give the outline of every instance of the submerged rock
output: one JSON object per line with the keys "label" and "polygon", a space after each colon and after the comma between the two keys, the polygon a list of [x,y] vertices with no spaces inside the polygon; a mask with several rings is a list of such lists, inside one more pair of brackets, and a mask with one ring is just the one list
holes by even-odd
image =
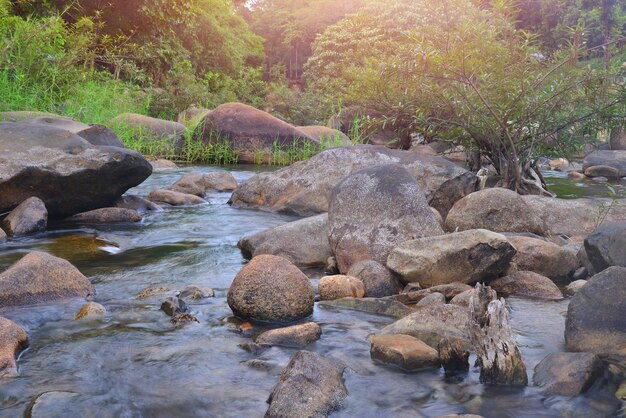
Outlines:
{"label": "submerged rock", "polygon": [[402,290],[402,286],[400,282],[392,272],[383,265],[373,260],[362,260],[352,265],[346,275],[358,278],[363,282],[365,289],[365,297],[375,298],[389,296],[397,294]]}
{"label": "submerged rock", "polygon": [[9,214],[3,221],[1,226],[9,236],[18,237],[46,231],[47,227],[48,212],[43,201],[36,197],[30,197],[24,201],[9,213]]}
{"label": "submerged rock", "polygon": [[576,352],[609,353],[624,352],[626,348],[626,289],[626,267],[611,267],[592,277],[572,298],[567,311],[565,331],[565,340],[568,350]]}
{"label": "submerged rock", "polygon": [[599,378],[603,375],[604,370],[604,366],[600,358],[591,353],[552,353],[547,356],[535,367],[534,380],[534,384],[541,387],[543,392],[547,395],[576,396],[584,392]]}
{"label": "submerged rock", "polygon": [[174,206],[188,206],[202,204],[207,203],[205,200],[195,195],[182,193],[170,190],[159,189],[153,191],[148,195],[148,199],[154,202],[168,204]]}
{"label": "submerged rock", "polygon": [[414,311],[412,309],[401,303],[393,300],[372,298],[343,298],[330,301],[321,301],[318,305],[349,309],[372,314],[393,317],[399,319],[404,317]]}
{"label": "submerged rock", "polygon": [[365,292],[363,282],[359,279],[354,277],[342,275],[335,275],[331,276],[326,276],[321,278],[318,285],[320,300],[331,300],[340,299],[345,297],[362,298]]}
{"label": "submerged rock", "polygon": [[314,290],[308,278],[296,267],[286,259],[270,255],[261,255],[253,259],[241,269],[233,281],[228,293],[228,304],[236,316],[245,319],[275,322],[287,322],[299,320],[312,314],[314,305]]}
{"label": "submerged rock", "polygon": [[187,174],[177,181],[172,185],[168,187],[168,190],[172,190],[180,193],[197,195],[199,197],[204,197],[209,191],[234,191],[237,187],[237,182],[231,173],[227,172],[213,172],[205,174],[201,173],[193,172]]}
{"label": "submerged rock", "polygon": [[300,417],[321,418],[326,417],[341,406],[343,399],[349,394],[343,382],[343,368],[338,367],[315,353],[304,351],[299,351],[293,355],[288,365],[281,374],[278,383],[268,399],[269,407],[265,415],[266,418],[296,418]]}
{"label": "submerged rock", "polygon": [[308,322],[303,324],[266,331],[257,337],[256,342],[258,344],[296,348],[303,348],[312,343],[320,339],[322,334],[322,330],[319,325],[313,322]]}
{"label": "submerged rock", "polygon": [[408,335],[396,334],[389,335],[380,335],[371,337],[371,345],[370,354],[372,359],[388,364],[393,364],[405,370],[415,370],[433,367],[439,368],[440,363],[437,351],[418,339]]}
{"label": "submerged rock", "polygon": [[244,256],[249,259],[259,255],[268,254],[282,257],[301,267],[320,267],[325,265],[328,259],[332,254],[328,238],[328,214],[323,214],[288,223],[242,238],[237,245],[241,250]]}
{"label": "submerged rock", "polygon": [[162,210],[161,206],[141,197],[133,195],[125,195],[115,200],[115,207],[119,208],[135,210],[140,214],[144,214],[150,212],[156,212]]}
{"label": "submerged rock", "polygon": [[68,222],[87,223],[132,223],[141,221],[142,219],[141,215],[136,210],[114,207],[103,208],[77,214],[67,219]]}
{"label": "submerged rock", "polygon": [[515,254],[515,249],[503,235],[485,230],[478,229],[408,241],[402,243],[391,251],[386,265],[401,276],[404,282],[418,282],[423,287],[428,287],[456,282],[471,283],[488,280],[497,277],[508,268],[509,263]]}
{"label": "submerged rock", "polygon": [[180,299],[187,300],[191,300],[196,301],[214,297],[215,293],[213,289],[208,288],[195,285],[190,285],[183,289],[178,296]]}
{"label": "submerged rock", "polygon": [[105,316],[107,311],[105,307],[100,304],[93,302],[88,302],[83,305],[79,311],[75,315],[75,319],[77,320],[85,318],[91,319],[94,318],[101,318]]}
{"label": "submerged rock", "polygon": [[0,379],[8,377],[12,377],[17,375],[17,367],[16,358],[20,351],[28,347],[28,337],[23,328],[6,318],[0,317]]}
{"label": "submerged rock", "polygon": [[186,303],[181,299],[177,297],[168,297],[161,305],[160,309],[166,313],[169,316],[173,317],[178,315],[187,313],[189,309]]}
{"label": "submerged rock", "polygon": [[523,296],[551,300],[559,300],[563,299],[562,293],[552,280],[546,277],[536,273],[528,271],[519,271],[504,277],[493,281],[488,284],[497,292],[510,295]]}
{"label": "submerged rock", "polygon": [[391,250],[402,242],[423,237],[444,234],[431,211],[427,201],[418,184],[408,171],[398,164],[374,167],[357,172],[347,177],[333,189],[329,210],[329,239],[332,250],[336,258],[340,272],[345,273],[354,264],[360,261],[369,260],[385,263]]}
{"label": "submerged rock", "polygon": [[0,306],[21,306],[53,301],[64,298],[75,297],[89,298],[96,293],[90,281],[84,276],[71,264],[67,261],[42,252],[31,252],[12,265],[0,275]]}

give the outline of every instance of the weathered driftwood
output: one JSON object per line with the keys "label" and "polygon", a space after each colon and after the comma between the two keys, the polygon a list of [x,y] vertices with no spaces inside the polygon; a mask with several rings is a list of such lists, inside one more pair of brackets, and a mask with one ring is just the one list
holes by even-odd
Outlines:
{"label": "weathered driftwood", "polygon": [[469,322],[470,332],[470,339],[478,358],[477,363],[481,366],[480,379],[481,383],[492,385],[513,385],[526,386],[528,382],[527,372],[521,354],[514,341],[509,323],[508,313],[504,299],[497,300],[496,292],[489,287],[477,283],[475,295],[470,298],[470,318]]}
{"label": "weathered driftwood", "polygon": [[438,351],[440,360],[444,368],[446,377],[453,376],[459,374],[467,373],[469,369],[469,358],[470,354],[466,346],[467,344],[460,340],[456,339],[443,338],[438,345]]}

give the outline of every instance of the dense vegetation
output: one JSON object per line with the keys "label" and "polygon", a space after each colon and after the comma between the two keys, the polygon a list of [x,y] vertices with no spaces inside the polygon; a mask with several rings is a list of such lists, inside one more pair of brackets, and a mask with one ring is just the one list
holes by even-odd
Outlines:
{"label": "dense vegetation", "polygon": [[427,141],[437,138],[461,143],[474,153],[476,168],[486,158],[504,178],[504,185],[525,193],[544,186],[533,168],[537,155],[564,155],[625,121],[626,4],[615,0],[523,0],[513,7],[509,1],[449,0],[438,2],[423,0],[367,1],[258,0],[254,1],[208,0],[163,0],[131,2],[86,0],[0,1],[0,111],[30,109],[65,114],[90,123],[105,122],[121,112],[136,112],[169,119],[192,104],[210,108],[229,101],[242,101],[267,110],[295,124],[325,124],[333,116],[338,127],[360,136],[369,129],[394,128],[400,145],[406,147],[416,135]]}

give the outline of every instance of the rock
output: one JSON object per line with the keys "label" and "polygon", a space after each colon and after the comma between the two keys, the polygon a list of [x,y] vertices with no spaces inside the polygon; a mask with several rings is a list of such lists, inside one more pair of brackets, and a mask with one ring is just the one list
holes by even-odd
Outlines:
{"label": "rock", "polygon": [[606,353],[623,352],[626,347],[626,302],[626,267],[610,267],[591,278],[572,298],[568,308],[566,319],[565,336],[566,346],[569,351],[579,352]]}
{"label": "rock", "polygon": [[171,186],[167,189],[186,194],[192,194],[203,198],[209,191],[234,191],[237,187],[237,182],[230,172],[214,172],[206,174],[194,172],[185,175]]}
{"label": "rock", "polygon": [[111,146],[125,148],[124,144],[120,138],[109,128],[105,126],[96,124],[92,125],[85,124],[68,118],[49,116],[39,116],[24,120],[25,123],[38,124],[57,128],[65,130],[77,135],[83,138],[93,145],[104,146]]}
{"label": "rock", "polygon": [[293,355],[288,365],[283,371],[276,386],[268,399],[269,407],[265,415],[266,418],[280,418],[299,417],[322,418],[327,416],[340,407],[343,400],[348,394],[342,378],[343,370],[317,354],[305,351],[299,351]]}
{"label": "rock", "polygon": [[324,269],[325,272],[330,275],[335,274],[339,274],[339,272],[337,264],[335,257],[331,256],[326,261],[326,263]]}
{"label": "rock", "polygon": [[251,368],[259,370],[271,370],[274,366],[270,363],[266,361],[258,359],[253,359],[242,362],[241,364],[243,364]]}
{"label": "rock", "polygon": [[158,189],[153,191],[148,195],[148,199],[154,202],[168,204],[174,206],[188,206],[201,204],[208,203],[203,199],[194,195],[177,192],[170,190]]}
{"label": "rock", "polygon": [[153,169],[153,171],[161,171],[174,170],[179,168],[177,164],[174,162],[169,160],[163,159],[159,159],[155,160],[151,160],[150,163]]}
{"label": "rock", "polygon": [[200,121],[204,117],[211,112],[211,110],[193,105],[188,108],[177,115],[176,121],[179,123],[184,124],[196,122]]}
{"label": "rock", "polygon": [[504,188],[491,188],[472,193],[456,202],[448,214],[445,222],[446,230],[451,231],[462,231],[480,228],[495,232],[530,232],[540,235],[545,235],[548,229],[544,221],[532,207],[528,205],[522,197],[515,192]]}
{"label": "rock", "polygon": [[125,223],[138,222],[142,220],[142,217],[136,210],[114,207],[103,208],[77,214],[66,219],[70,222],[87,223]]}
{"label": "rock", "polygon": [[19,306],[50,302],[60,299],[74,297],[90,298],[94,295],[95,291],[89,280],[67,261],[42,252],[31,252],[12,265],[0,275],[0,306]]}
{"label": "rock", "polygon": [[583,173],[576,171],[572,171],[568,172],[568,178],[576,180],[582,180],[587,178]]}
{"label": "rock", "polygon": [[325,265],[328,259],[332,254],[328,238],[328,214],[323,214],[288,223],[242,238],[237,245],[241,250],[245,258],[250,259],[256,256],[266,254],[279,256],[287,259],[299,267],[320,267]]}
{"label": "rock", "polygon": [[150,212],[154,212],[161,211],[162,207],[148,200],[138,196],[132,195],[125,195],[115,200],[115,207],[126,209],[132,209],[140,214],[144,214]]}
{"label": "rock", "polygon": [[437,350],[439,355],[439,359],[444,369],[446,377],[469,372],[469,359],[470,353],[463,341],[445,338],[444,338],[438,343]]}
{"label": "rock", "polygon": [[610,139],[609,138],[610,146],[611,150],[626,150],[626,126],[622,125],[621,127],[616,127],[611,130]]}
{"label": "rock", "polygon": [[262,255],[252,259],[236,276],[228,292],[228,303],[234,314],[239,318],[275,322],[287,322],[302,319],[312,314],[314,303],[314,290],[308,278],[296,267],[286,259],[271,255]]}
{"label": "rock", "polygon": [[214,297],[215,293],[213,289],[202,287],[195,285],[190,285],[183,289],[178,296],[180,299],[197,301],[200,300]]}
{"label": "rock", "polygon": [[626,267],[626,251],[623,250],[626,248],[626,222],[610,222],[599,226],[586,238],[584,244],[587,256],[593,267],[596,272],[600,272],[611,266],[617,266]]}
{"label": "rock", "polygon": [[[422,156],[406,152],[393,150],[377,146],[364,145],[351,147],[337,148],[324,151],[305,161],[298,162],[275,172],[258,174],[240,185],[230,198],[230,203],[238,206],[259,207],[266,207],[280,212],[305,216],[317,215],[328,211],[332,189],[347,176],[360,170],[393,163],[397,163],[407,168],[415,178],[429,201],[436,198],[440,201],[454,201],[469,193],[465,188],[467,179],[458,177],[465,175],[468,171],[438,156]],[[442,213],[447,213],[448,208],[433,205]],[[445,183],[446,187],[439,194],[438,191]]]}
{"label": "rock", "polygon": [[518,271],[507,276],[493,281],[488,284],[497,292],[509,295],[524,296],[542,299],[553,300],[558,300],[563,299],[563,295],[557,286],[549,278],[533,272],[527,271]]}
{"label": "rock", "polygon": [[326,276],[321,278],[318,285],[320,300],[333,300],[347,297],[358,298],[362,298],[365,292],[363,282],[359,279],[354,277],[343,275],[335,275],[331,276]]}
{"label": "rock", "polygon": [[498,276],[507,269],[511,260],[515,254],[515,250],[504,235],[484,230],[478,229],[408,241],[402,243],[391,251],[387,261],[387,266],[393,271],[399,274],[404,282],[419,282],[422,287],[426,287],[457,282],[472,283],[489,280]]}
{"label": "rock", "polygon": [[165,312],[169,316],[173,317],[177,315],[183,314],[187,312],[189,308],[183,300],[177,297],[168,297],[161,305],[161,310]]}
{"label": "rock", "polygon": [[468,336],[467,324],[468,320],[467,309],[454,305],[432,305],[420,306],[415,308],[413,313],[385,327],[381,330],[380,334],[404,334],[413,336],[423,341],[432,347],[436,347],[442,338],[448,338],[457,339],[468,342]]}
{"label": "rock", "polygon": [[584,172],[585,176],[592,178],[605,178],[608,180],[618,181],[621,178],[619,169],[610,166],[602,165],[597,166],[592,166],[585,169]]}
{"label": "rock", "polygon": [[414,311],[402,303],[393,300],[370,298],[343,298],[330,301],[321,301],[318,305],[323,306],[335,307],[349,309],[372,314],[393,317],[399,319],[404,317]]}
{"label": "rock", "polygon": [[458,282],[453,282],[455,283],[434,286],[429,288],[396,295],[390,297],[408,305],[414,304],[420,301],[427,296],[435,292],[442,293],[447,299],[451,299],[459,294],[472,289],[472,287],[466,284]]}
{"label": "rock", "polygon": [[470,302],[471,297],[475,294],[474,289],[470,289],[463,292],[455,296],[451,299],[449,303],[455,305],[463,306],[464,307],[468,307]]}
{"label": "rock", "polygon": [[577,280],[573,282],[571,282],[568,286],[567,284],[566,290],[569,295],[573,295],[577,293],[583,286],[587,284],[587,280]]}
{"label": "rock", "polygon": [[0,317],[0,379],[9,377],[13,377],[17,375],[17,367],[16,358],[20,351],[28,347],[28,337],[23,328],[6,318]]}
{"label": "rock", "polygon": [[239,163],[259,163],[259,154],[261,154],[260,160],[265,161],[270,158],[276,146],[285,151],[290,147],[301,147],[305,141],[317,144],[317,141],[295,127],[267,113],[250,106],[240,103],[227,103],[219,106],[203,118],[196,128],[193,135],[194,141],[200,141],[205,144],[212,143],[226,142],[232,151],[239,153]]}
{"label": "rock", "polygon": [[338,147],[353,146],[352,142],[349,137],[339,130],[330,128],[323,126],[298,126],[297,129],[303,132],[310,137],[316,140],[321,146],[327,148]]}
{"label": "rock", "polygon": [[599,150],[589,154],[584,158],[583,165],[583,169],[586,173],[590,167],[599,166],[607,166],[617,170],[617,174],[620,178],[626,176],[626,151],[616,150]]}
{"label": "rock", "polygon": [[191,323],[199,323],[200,321],[193,315],[189,313],[178,313],[173,316],[170,321],[175,326],[179,327],[190,324]]}
{"label": "rock", "polygon": [[365,297],[375,298],[389,296],[397,294],[401,291],[402,285],[392,272],[388,270],[384,265],[372,260],[362,260],[352,265],[346,275],[358,278],[363,282],[365,289]]}
{"label": "rock", "polygon": [[553,243],[534,238],[519,236],[509,236],[509,240],[517,252],[512,260],[519,270],[526,271],[531,271],[547,277],[551,279],[561,279],[566,277],[580,267],[575,252],[570,251],[567,247],[560,246]]}
{"label": "rock", "polygon": [[433,304],[437,304],[442,305],[446,304],[446,299],[444,295],[438,292],[434,292],[426,296],[417,303],[417,306],[423,306]]}
{"label": "rock", "polygon": [[394,164],[366,169],[350,175],[333,189],[329,210],[329,239],[332,250],[336,258],[340,272],[346,273],[353,264],[363,260],[373,260],[384,265],[391,250],[402,242],[423,237],[444,234],[431,211],[423,193],[415,180],[407,170],[400,165]]}
{"label": "rock", "polygon": [[587,279],[589,276],[589,272],[587,268],[585,267],[580,267],[580,268],[576,270],[572,276],[573,281],[578,281]]}
{"label": "rock", "polygon": [[91,319],[104,317],[106,314],[106,308],[100,304],[93,302],[86,302],[81,308],[75,315],[75,319],[77,320],[85,318]]}
{"label": "rock", "polygon": [[370,355],[372,359],[387,364],[393,364],[405,370],[415,370],[433,367],[439,368],[440,364],[437,351],[418,339],[408,335],[396,334],[385,335],[373,336],[371,339],[371,344]]}
{"label": "rock", "polygon": [[150,117],[138,114],[128,113],[118,115],[110,122],[115,126],[121,129],[129,129],[135,138],[142,141],[147,145],[158,147],[161,152],[166,153],[173,153],[177,154],[181,151],[185,141],[184,135],[186,130],[185,126],[179,123]]}
{"label": "rock", "polygon": [[137,299],[145,299],[164,294],[170,292],[172,292],[172,290],[166,287],[149,287],[141,290],[136,296]]}
{"label": "rock", "polygon": [[1,226],[6,232],[10,236],[16,237],[29,235],[41,232],[45,232],[47,228],[48,212],[43,201],[36,197],[30,197],[21,203],[14,209],[9,214],[3,221]]}
{"label": "rock", "polygon": [[7,236],[5,232],[0,227],[0,244],[6,242],[7,238]]}
{"label": "rock", "polygon": [[322,331],[319,325],[313,322],[308,322],[303,324],[267,331],[261,334],[256,340],[256,344],[265,344],[275,346],[281,346],[293,348],[303,348],[312,343],[320,339]]}
{"label": "rock", "polygon": [[600,358],[591,353],[552,353],[547,356],[535,367],[534,380],[535,385],[541,387],[543,392],[549,396],[559,395],[560,396],[576,396],[588,390],[595,381],[603,375],[604,367]]}
{"label": "rock", "polygon": [[93,146],[82,138],[67,131],[58,128],[36,124],[0,122],[0,213],[9,211],[30,197],[36,196],[43,201],[52,219],[64,218],[78,213],[109,206],[128,189],[139,184],[151,174],[152,169],[149,163],[139,154],[133,151],[117,147]]}

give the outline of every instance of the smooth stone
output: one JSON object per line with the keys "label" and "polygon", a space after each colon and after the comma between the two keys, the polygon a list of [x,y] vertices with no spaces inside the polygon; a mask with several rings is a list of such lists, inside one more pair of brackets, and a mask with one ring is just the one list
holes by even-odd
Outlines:
{"label": "smooth stone", "polygon": [[186,206],[197,205],[207,203],[206,200],[194,195],[177,192],[169,190],[161,189],[152,191],[148,196],[148,199],[154,202],[168,204],[174,206]]}
{"label": "smooth stone", "polygon": [[83,305],[79,311],[75,315],[75,319],[77,320],[85,318],[91,319],[96,318],[101,318],[105,316],[107,312],[106,308],[100,304],[93,302],[88,302]]}
{"label": "smooth stone", "polygon": [[405,370],[416,370],[433,367],[438,368],[440,365],[439,357],[437,351],[418,339],[408,335],[377,335],[370,338],[371,344],[370,354],[372,359],[387,364],[393,364]]}
{"label": "smooth stone", "polygon": [[377,298],[394,295],[398,294],[401,290],[402,286],[400,282],[392,272],[383,265],[373,260],[362,260],[352,265],[346,275],[358,278],[363,282],[365,289],[365,297]]}
{"label": "smooth stone", "polygon": [[0,228],[0,244],[1,244],[7,241],[7,236],[3,229]]}
{"label": "smooth stone", "polygon": [[354,277],[342,275],[336,275],[332,276],[327,276],[323,277],[319,280],[318,287],[320,298],[322,300],[333,300],[347,297],[358,298],[362,298],[365,292],[363,282],[359,279]]}
{"label": "smooth stone", "polygon": [[16,358],[20,351],[28,347],[28,336],[24,329],[12,321],[6,318],[0,317],[0,379],[9,377],[13,377],[17,375],[17,367]]}
{"label": "smooth stone", "polygon": [[89,298],[95,294],[95,289],[88,279],[70,263],[63,259],[41,252],[31,252],[13,264],[0,275],[0,306],[20,306],[51,302],[61,299],[74,297]]}
{"label": "smooth stone", "polygon": [[534,384],[542,388],[542,391],[547,395],[571,396],[576,396],[588,390],[596,380],[602,376],[604,371],[604,366],[602,360],[597,356],[591,353],[551,353],[544,358],[535,368],[534,377]]}
{"label": "smooth stone", "polygon": [[265,415],[266,418],[306,417],[318,418],[325,417],[340,408],[343,399],[347,397],[348,392],[343,381],[343,367],[339,367],[317,354],[305,351],[299,351],[292,356],[289,363],[280,375],[278,383],[270,395],[268,401],[270,405]]}
{"label": "smooth stone", "polygon": [[313,322],[309,322],[303,324],[267,331],[258,336],[255,342],[258,344],[265,344],[275,346],[281,346],[293,348],[303,348],[312,343],[320,339],[322,334],[322,330],[318,324]]}
{"label": "smooth stone", "polygon": [[77,214],[67,219],[68,222],[87,223],[132,223],[141,221],[142,217],[136,210],[113,207],[108,208],[103,208]]}
{"label": "smooth stone", "polygon": [[14,209],[9,214],[2,222],[1,226],[9,236],[16,237],[24,236],[47,231],[48,212],[43,201],[36,197],[30,197],[21,203]]}
{"label": "smooth stone", "polygon": [[552,280],[546,277],[536,273],[528,271],[518,271],[507,276],[490,282],[489,286],[498,292],[510,295],[531,297],[534,298],[552,300],[559,300],[563,299],[562,293]]}
{"label": "smooth stone", "polygon": [[618,150],[599,150],[589,154],[584,158],[583,165],[583,170],[585,171],[591,167],[598,166],[608,166],[618,171],[620,177],[626,176],[626,151]]}

